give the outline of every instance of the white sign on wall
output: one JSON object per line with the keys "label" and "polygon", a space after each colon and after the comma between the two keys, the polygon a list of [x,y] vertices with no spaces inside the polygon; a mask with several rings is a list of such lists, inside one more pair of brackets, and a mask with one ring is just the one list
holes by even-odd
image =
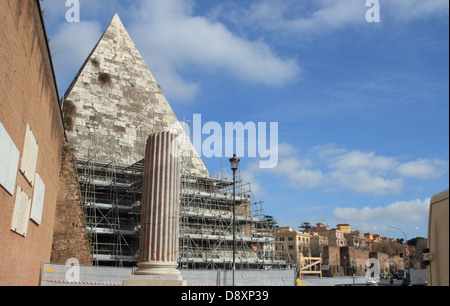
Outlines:
{"label": "white sign on wall", "polygon": [[14,195],[17,172],[19,163],[20,153],[9,135],[4,127],[0,121],[0,184],[9,194]]}
{"label": "white sign on wall", "polygon": [[16,196],[11,226],[11,230],[25,237],[27,233],[31,206],[31,198],[25,193],[21,187],[17,187]]}
{"label": "white sign on wall", "polygon": [[31,217],[30,217],[36,224],[40,225],[42,220],[43,209],[44,203],[45,189],[45,185],[38,173],[36,173],[34,191],[32,204]]}
{"label": "white sign on wall", "polygon": [[31,185],[33,186],[35,177],[37,163],[38,151],[38,145],[29,125],[27,123],[26,131],[24,147],[21,165],[20,170]]}

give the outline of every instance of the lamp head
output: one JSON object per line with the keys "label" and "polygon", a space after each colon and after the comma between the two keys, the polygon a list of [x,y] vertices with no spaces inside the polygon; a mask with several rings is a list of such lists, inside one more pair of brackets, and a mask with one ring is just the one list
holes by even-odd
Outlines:
{"label": "lamp head", "polygon": [[231,168],[234,172],[235,171],[238,169],[238,164],[239,166],[240,159],[237,158],[236,153],[235,155],[234,153],[233,158],[230,159]]}

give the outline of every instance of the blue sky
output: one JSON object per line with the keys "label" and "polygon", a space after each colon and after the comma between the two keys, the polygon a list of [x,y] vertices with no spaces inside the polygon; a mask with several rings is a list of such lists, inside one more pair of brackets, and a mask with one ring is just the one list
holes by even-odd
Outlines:
{"label": "blue sky", "polygon": [[[380,23],[367,23],[365,0],[253,0],[246,1],[158,0],[80,0],[80,23],[68,23],[65,18],[68,8],[62,0],[44,0],[43,5],[60,94],[64,93],[80,67],[116,12],[120,17],[179,119],[192,120],[194,114],[201,114],[203,123],[213,121],[225,126],[225,122],[277,122],[279,126],[279,165],[272,169],[260,169],[258,159],[242,156],[240,176],[250,182],[256,199],[263,201],[266,214],[274,216],[280,226],[298,227],[304,221],[329,224],[349,223],[355,229],[391,237],[404,237],[389,225],[395,225],[407,232],[409,237],[426,236],[426,228],[429,197],[449,187],[449,2],[445,0],[402,0],[380,1]],[[210,172],[220,172],[221,161],[228,173],[228,158],[212,158],[207,161]]]}

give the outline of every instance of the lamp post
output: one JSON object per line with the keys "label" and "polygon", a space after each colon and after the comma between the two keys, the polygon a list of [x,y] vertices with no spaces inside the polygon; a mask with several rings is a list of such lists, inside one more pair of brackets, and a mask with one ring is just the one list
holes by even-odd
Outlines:
{"label": "lamp post", "polygon": [[[394,228],[398,230],[404,235],[405,239],[405,254],[408,249],[407,240],[408,242],[407,237],[407,233],[406,233],[401,229],[393,225],[391,225],[391,228]],[[407,259],[408,257],[407,263],[408,261],[408,276],[410,272],[410,259],[408,255]],[[419,227],[415,227],[414,230],[417,230],[418,228]]]}
{"label": "lamp post", "polygon": [[232,274],[232,280],[233,284],[231,285],[235,286],[235,269],[236,239],[236,213],[235,208],[236,188],[235,190],[236,184],[236,169],[237,171],[239,165],[240,159],[236,158],[238,157],[234,153],[233,158],[230,159],[231,168],[233,172],[233,253]]}

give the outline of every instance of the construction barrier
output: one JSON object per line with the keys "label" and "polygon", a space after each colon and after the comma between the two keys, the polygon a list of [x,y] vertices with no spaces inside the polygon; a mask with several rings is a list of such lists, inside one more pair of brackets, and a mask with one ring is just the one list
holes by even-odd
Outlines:
{"label": "construction barrier", "polygon": [[122,286],[124,280],[129,279],[133,272],[132,268],[99,267],[91,266],[70,265],[48,264],[44,264],[41,277],[41,286]]}
{"label": "construction barrier", "polygon": [[[74,264],[63,265],[57,264],[44,264],[41,277],[41,286],[122,286],[124,281],[130,278],[133,273],[134,269],[130,268],[101,267],[95,266],[81,266]],[[268,270],[235,270],[235,286],[295,286],[296,281],[295,274],[295,270],[291,269],[273,269]],[[233,283],[233,274],[231,270],[180,270],[183,280],[187,280],[188,286],[231,286]]]}

